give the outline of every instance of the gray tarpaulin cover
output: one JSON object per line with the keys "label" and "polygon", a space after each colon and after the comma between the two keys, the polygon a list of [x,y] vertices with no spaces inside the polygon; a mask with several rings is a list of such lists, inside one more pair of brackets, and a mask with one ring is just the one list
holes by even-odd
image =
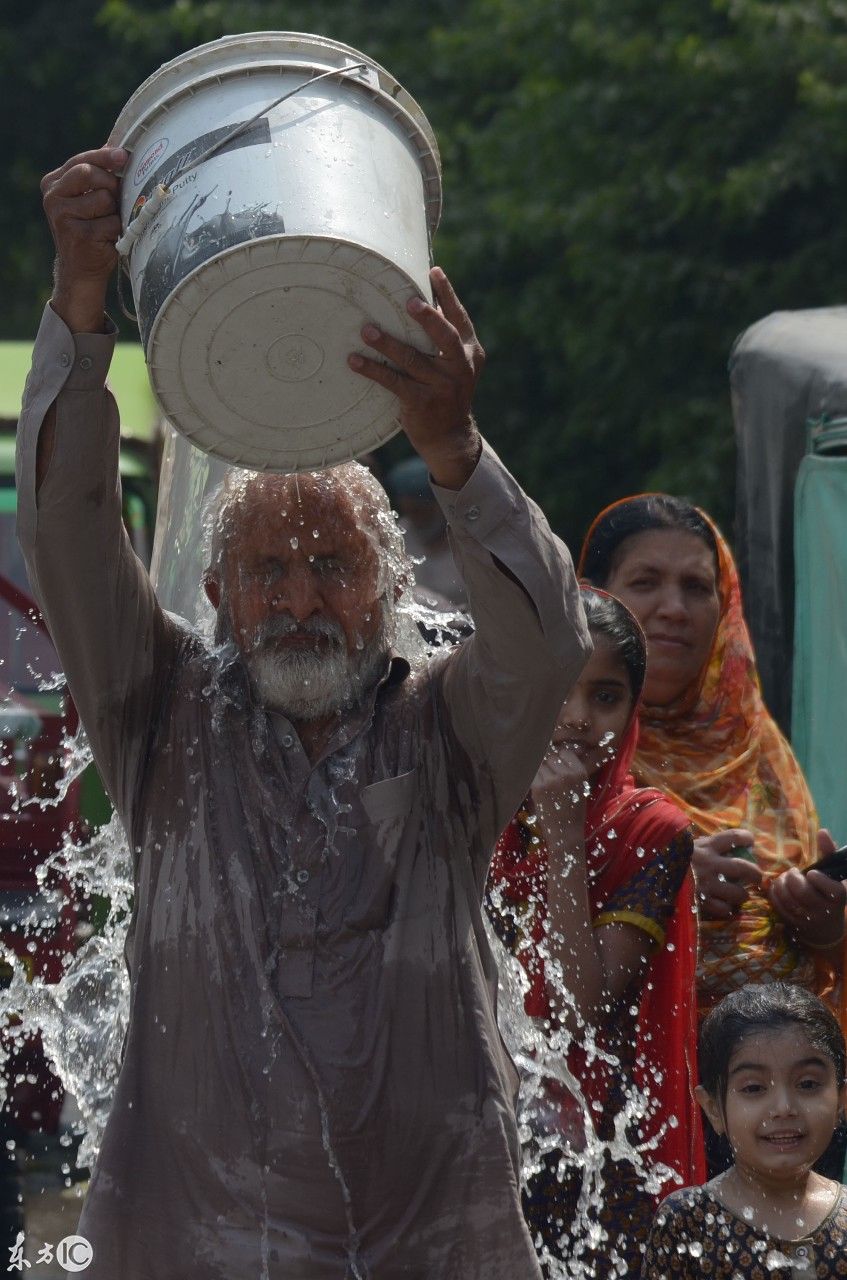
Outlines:
{"label": "gray tarpaulin cover", "polygon": [[751,326],[737,339],[730,356],[730,374],[738,455],[737,492],[737,550],[744,591],[745,611],[756,650],[766,703],[784,730],[790,730],[794,613],[794,499],[796,475],[807,446],[807,422],[847,417],[847,306],[775,313]]}

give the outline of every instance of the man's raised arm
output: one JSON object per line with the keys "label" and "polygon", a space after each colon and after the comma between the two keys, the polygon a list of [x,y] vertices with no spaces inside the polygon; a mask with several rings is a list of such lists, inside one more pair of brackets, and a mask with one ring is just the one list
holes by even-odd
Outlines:
{"label": "man's raised arm", "polygon": [[123,525],[119,468],[119,421],[114,399],[104,386],[116,333],[104,310],[108,280],[118,260],[114,244],[121,231],[117,203],[124,152],[104,148],[78,155],[42,180],[44,207],[57,247],[54,292],[39,329],[17,434],[18,533],[33,589],[43,612],[107,789],[125,822],[130,819],[144,751],[160,694],[162,659],[174,641],[173,628],[159,608],[146,572],[133,553]]}
{"label": "man's raised arm", "polygon": [[444,674],[444,696],[452,730],[479,782],[479,841],[482,857],[525,797],[550,740],[559,711],[591,649],[570,554],[480,435],[471,413],[472,396],[485,359],[469,317],[443,272],[435,267],[430,277],[440,311],[415,298],[407,305],[439,353],[430,357],[369,326],[362,331],[366,343],[395,363],[396,369],[357,354],[349,359],[352,368],[396,393],[400,401],[400,424],[428,467],[435,492],[447,519],[453,551],[468,590],[476,634],[454,654]]}

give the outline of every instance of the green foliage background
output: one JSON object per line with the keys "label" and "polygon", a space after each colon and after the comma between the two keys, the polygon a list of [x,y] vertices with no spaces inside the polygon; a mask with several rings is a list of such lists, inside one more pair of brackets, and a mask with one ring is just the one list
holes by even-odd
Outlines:
{"label": "green foliage background", "polygon": [[40,211],[39,176],[73,153],[104,140],[121,106],[140,81],[168,57],[226,32],[270,28],[318,31],[363,49],[385,63],[423,105],[439,136],[444,161],[446,211],[436,250],[470,308],[490,358],[478,399],[478,416],[487,435],[565,535],[574,541],[599,506],[625,493],[656,486],[688,495],[731,525],[734,455],[725,363],[734,335],[773,309],[826,305],[844,301],[847,118],[847,4],[836,0],[426,0],[317,0],[313,3],[200,3],[195,0],[35,0],[10,12],[0,32],[5,192],[0,211],[0,337],[30,337],[49,289],[52,251]]}

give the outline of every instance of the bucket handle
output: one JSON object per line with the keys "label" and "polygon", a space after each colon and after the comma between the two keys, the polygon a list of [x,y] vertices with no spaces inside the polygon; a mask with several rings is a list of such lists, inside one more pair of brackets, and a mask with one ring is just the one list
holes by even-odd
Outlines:
{"label": "bucket handle", "polygon": [[170,195],[170,187],[160,183],[155,189],[151,197],[144,203],[135,219],[131,221],[125,232],[117,241],[115,247],[117,252],[122,258],[129,255],[135,242],[157,215],[164,203]]}
{"label": "bucket handle", "polygon": [[124,276],[130,276],[124,259],[120,259],[117,268],[117,296],[120,309],[124,316],[140,328],[138,317],[135,313],[129,310],[125,300],[124,287]]}
{"label": "bucket handle", "polygon": [[344,76],[354,72],[368,70],[368,63],[362,62],[343,68],[334,68],[314,76],[280,96],[249,119],[237,125],[220,139],[214,143],[184,170],[180,176],[191,171],[210,158],[235,138],[248,129],[257,121],[283,102],[310,86],[329,77],[339,75]]}

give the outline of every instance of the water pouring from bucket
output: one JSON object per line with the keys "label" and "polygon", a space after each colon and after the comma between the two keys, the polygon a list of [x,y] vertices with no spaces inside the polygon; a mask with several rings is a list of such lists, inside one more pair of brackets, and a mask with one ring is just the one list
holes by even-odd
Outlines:
{"label": "water pouring from bucket", "polygon": [[385,389],[358,377],[346,363],[367,321],[405,342],[420,345],[420,332],[405,308],[410,297],[430,299],[431,240],[441,212],[440,160],[434,133],[419,106],[381,65],[345,45],[313,35],[271,32],[230,36],[199,47],[166,64],[142,84],[123,109],[109,139],[130,153],[121,190],[122,267],[129,277],[153,388],[166,417],[195,446],[227,462],[258,470],[301,471],[333,465],[379,446],[398,430],[396,399]]}

